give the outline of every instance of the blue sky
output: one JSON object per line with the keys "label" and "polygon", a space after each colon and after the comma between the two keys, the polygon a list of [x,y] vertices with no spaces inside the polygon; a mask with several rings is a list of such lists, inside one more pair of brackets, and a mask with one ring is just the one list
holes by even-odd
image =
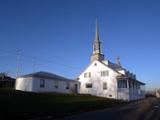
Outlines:
{"label": "blue sky", "polygon": [[15,76],[16,72],[16,49],[21,49],[20,68],[20,75],[25,74],[40,70],[56,73],[70,78],[74,78],[89,64],[92,51],[92,43],[94,39],[95,25],[95,20],[98,16],[100,31],[100,38],[102,42],[103,52],[106,58],[114,62],[117,56],[120,56],[122,65],[137,75],[137,78],[147,84],[147,89],[152,89],[160,87],[160,53],[160,2],[157,0],[13,0],[0,0],[0,71],[7,71],[11,76]]}

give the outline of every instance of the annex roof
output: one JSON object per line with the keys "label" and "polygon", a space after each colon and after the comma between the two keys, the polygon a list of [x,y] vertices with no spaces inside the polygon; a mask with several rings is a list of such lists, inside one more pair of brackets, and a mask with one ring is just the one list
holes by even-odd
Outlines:
{"label": "annex roof", "polygon": [[51,73],[42,71],[37,72],[33,73],[32,73],[21,76],[17,77],[19,78],[24,77],[24,78],[29,77],[35,77],[47,79],[61,80],[66,80],[73,81],[74,83],[75,80],[70,79],[63,77],[62,76]]}

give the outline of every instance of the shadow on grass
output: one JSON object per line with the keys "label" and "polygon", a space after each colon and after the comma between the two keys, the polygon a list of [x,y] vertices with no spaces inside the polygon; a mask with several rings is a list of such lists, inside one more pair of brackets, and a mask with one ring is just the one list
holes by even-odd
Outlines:
{"label": "shadow on grass", "polygon": [[35,93],[18,91],[6,89],[0,89],[0,104],[1,102],[0,108],[1,108],[0,112],[1,118],[8,119],[14,119],[18,120],[19,119],[21,120],[35,118],[46,116],[50,116],[54,118],[62,116],[69,115],[86,111],[88,111],[105,108],[113,106],[122,104],[126,104],[127,103],[119,100],[110,99],[88,95],[65,94],[53,93]]}

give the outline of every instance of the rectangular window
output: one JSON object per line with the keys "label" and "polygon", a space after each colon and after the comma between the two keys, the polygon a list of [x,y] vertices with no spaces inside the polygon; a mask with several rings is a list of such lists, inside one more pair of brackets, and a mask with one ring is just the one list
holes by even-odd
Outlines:
{"label": "rectangular window", "polygon": [[127,88],[127,80],[119,80],[118,83],[118,88]]}
{"label": "rectangular window", "polygon": [[66,83],[66,89],[69,89],[70,88],[70,84],[68,83]]}
{"label": "rectangular window", "polygon": [[40,79],[40,87],[43,88],[45,87],[45,80],[44,79]]}
{"label": "rectangular window", "polygon": [[91,76],[91,72],[88,72],[84,73],[84,78],[90,78]]}
{"label": "rectangular window", "polygon": [[88,72],[88,76],[90,79],[91,75],[91,72]]}
{"label": "rectangular window", "polygon": [[58,88],[58,80],[54,81],[54,87],[57,88]]}
{"label": "rectangular window", "polygon": [[86,83],[85,86],[86,84],[86,88],[92,88],[92,83]]}
{"label": "rectangular window", "polygon": [[109,76],[109,71],[107,70],[103,71],[101,71],[101,76]]}
{"label": "rectangular window", "polygon": [[84,78],[88,77],[87,76],[87,73],[84,73]]}
{"label": "rectangular window", "polygon": [[103,84],[103,89],[106,90],[107,88],[107,83],[105,81]]}

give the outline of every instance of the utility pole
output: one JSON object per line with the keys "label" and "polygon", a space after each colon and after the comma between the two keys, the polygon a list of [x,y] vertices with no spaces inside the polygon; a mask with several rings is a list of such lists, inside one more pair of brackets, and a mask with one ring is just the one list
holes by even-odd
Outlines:
{"label": "utility pole", "polygon": [[16,51],[17,62],[16,71],[16,79],[19,75],[20,69],[20,63],[21,51],[22,50],[18,49]]}

